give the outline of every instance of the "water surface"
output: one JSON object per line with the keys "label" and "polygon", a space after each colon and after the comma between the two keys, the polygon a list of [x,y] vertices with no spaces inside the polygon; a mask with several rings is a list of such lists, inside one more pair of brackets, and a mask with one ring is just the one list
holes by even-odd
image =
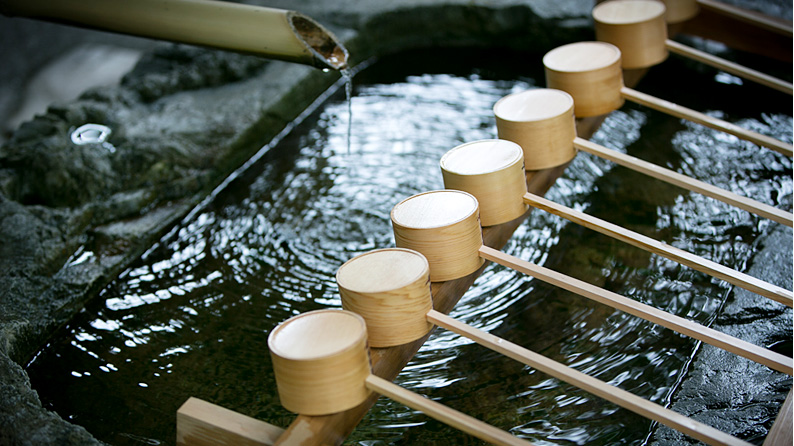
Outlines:
{"label": "water surface", "polygon": [[[269,331],[288,317],[315,309],[341,306],[334,275],[340,265],[357,254],[393,245],[389,214],[393,205],[410,195],[443,187],[438,163],[442,155],[457,144],[496,136],[491,106],[504,95],[543,85],[541,55],[466,51],[411,53],[380,62],[355,76],[352,105],[342,89],[267,153],[170,233],[108,287],[40,352],[26,370],[46,407],[85,427],[99,439],[115,445],[175,444],[175,411],[191,395],[284,427],[295,417],[279,406],[266,342]],[[451,315],[660,404],[667,404],[691,360],[698,343],[659,327],[586,300],[497,265],[489,265]],[[654,427],[649,421],[450,333],[437,329],[396,382],[539,444],[643,444]],[[710,199],[675,188],[581,153],[546,197],[740,270],[749,267],[757,238],[775,224]],[[533,212],[504,249],[509,253],[708,325],[733,291],[727,284],[539,211]],[[594,141],[778,207],[792,209],[792,160],[741,140],[629,104],[608,117]],[[714,73],[671,59],[648,76],[638,89],[791,142],[791,98],[737,81],[716,82]],[[480,444],[476,440],[382,397],[349,439],[350,444]],[[684,73],[692,83],[671,89],[669,78]],[[533,69],[523,72],[501,62],[520,59]]]}

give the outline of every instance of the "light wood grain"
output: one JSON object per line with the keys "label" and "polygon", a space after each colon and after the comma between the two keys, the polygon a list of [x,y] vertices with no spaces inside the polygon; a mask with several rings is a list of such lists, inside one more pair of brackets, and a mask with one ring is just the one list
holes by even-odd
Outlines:
{"label": "light wood grain", "polygon": [[632,89],[624,86],[620,92],[626,99],[662,112],[681,118],[736,136],[740,138],[771,149],[790,157],[794,156],[794,151],[791,144],[785,143],[774,138],[751,131],[725,121],[670,102]]}
{"label": "light wood grain", "polygon": [[350,311],[327,309],[307,312],[288,319],[272,330],[267,339],[280,400],[283,407],[294,413],[310,415],[325,415],[346,410],[359,405],[370,396],[363,381],[371,371],[367,346],[366,323],[362,317]]}
{"label": "light wood grain", "polygon": [[794,441],[793,437],[794,423],[792,423],[792,392],[790,391],[772,427],[762,446],[791,446]]}
{"label": "light wood grain", "polygon": [[710,445],[742,445],[746,446],[750,444],[709,426],[682,415],[583,373],[559,363],[518,345],[467,325],[441,313],[433,311],[427,316],[435,324],[473,340],[486,347],[568,383],[578,387],[647,418],[657,421]]}
{"label": "light wood grain", "polygon": [[791,291],[782,288],[716,263],[648,237],[575,210],[566,207],[529,193],[525,197],[525,201],[532,206],[539,208],[601,233],[667,258],[730,283],[791,307],[793,299]]}
{"label": "light wood grain", "polygon": [[176,440],[178,446],[209,446],[228,445],[251,446],[272,446],[283,433],[284,429],[196,398],[191,397],[177,410],[177,427]]}
{"label": "light wood grain", "polygon": [[429,272],[429,265],[425,257],[415,251],[397,248],[388,248],[371,251],[357,256],[343,264],[337,271],[336,278],[341,297],[343,309],[359,314],[366,322],[369,345],[373,347],[386,347],[404,344],[423,337],[432,329],[432,324],[426,321],[425,315],[432,307]]}
{"label": "light wood grain", "polygon": [[452,280],[468,275],[477,270],[483,263],[476,251],[482,243],[482,236],[479,218],[479,206],[476,198],[466,192],[455,190],[441,190],[417,194],[402,201],[393,207],[391,217],[396,246],[417,251],[426,257],[430,266],[430,277],[433,282]]}
{"label": "light wood grain", "polygon": [[483,258],[523,273],[605,305],[638,317],[685,335],[759,363],[792,376],[792,359],[788,357],[728,335],[681,317],[663,311],[618,294],[549,269],[514,257],[497,250],[484,246],[479,250]]}
{"label": "light wood grain", "polygon": [[696,0],[662,0],[666,7],[665,20],[667,24],[675,24],[689,20],[696,16],[700,9]]}
{"label": "light wood grain", "polygon": [[760,216],[780,223],[790,227],[794,224],[794,217],[791,213],[717,187],[690,177],[605,147],[577,137],[574,141],[574,146],[580,150],[611,161],[660,180],[721,201]]}
{"label": "light wood grain", "polygon": [[665,45],[669,51],[689,58],[743,78],[777,90],[792,95],[792,84],[764,73],[758,71],[735,63],[671,40],[667,40]]}
{"label": "light wood grain", "polygon": [[545,76],[547,88],[565,91],[572,96],[574,103],[574,115],[579,118],[601,116],[619,108],[625,103],[620,91],[624,84],[620,50],[614,45],[604,42],[576,42],[558,47],[546,53],[543,58]]}
{"label": "light wood grain", "polygon": [[665,43],[667,39],[667,28],[665,20],[666,9],[663,2],[654,0],[611,0],[597,5],[592,12],[595,28],[596,40],[611,43],[620,49],[623,69],[647,68],[662,62],[667,58],[668,52]]}
{"label": "light wood grain", "polygon": [[520,217],[526,212],[527,206],[523,200],[523,195],[527,192],[524,168],[524,157],[522,147],[514,142],[500,139],[489,139],[462,144],[450,150],[441,158],[440,165],[445,188],[464,191],[474,196],[478,200],[481,225],[485,227],[501,224]]}
{"label": "light wood grain", "polygon": [[533,443],[517,438],[502,430],[422,396],[407,390],[384,379],[371,374],[366,380],[367,387],[371,390],[406,405],[448,425],[493,444],[502,445],[528,446]]}
{"label": "light wood grain", "polygon": [[[323,416],[298,415],[275,444],[280,445],[340,445],[365,415],[378,398],[378,394],[374,393],[361,404],[346,411]],[[428,338],[429,334],[422,338],[410,343],[392,347],[370,349],[373,374],[391,380],[395,379],[398,374],[408,363]],[[484,269],[484,264],[478,270],[471,274],[458,279],[442,282],[431,283],[434,308],[442,312],[450,312],[459,300],[471,286]],[[483,228],[482,233],[483,241],[488,246],[503,247],[524,219],[517,219],[501,225]],[[537,193],[543,193],[549,189],[563,172],[566,166],[560,166],[555,168],[532,172],[527,172],[527,190]],[[597,117],[577,121],[579,134],[592,135],[604,118]]]}
{"label": "light wood grain", "polygon": [[527,170],[536,170],[564,164],[573,159],[577,153],[569,143],[576,135],[576,128],[574,116],[574,101],[571,95],[561,90],[547,89],[533,89],[511,94],[498,100],[494,105],[493,110],[499,138],[517,143],[523,150],[524,163]]}

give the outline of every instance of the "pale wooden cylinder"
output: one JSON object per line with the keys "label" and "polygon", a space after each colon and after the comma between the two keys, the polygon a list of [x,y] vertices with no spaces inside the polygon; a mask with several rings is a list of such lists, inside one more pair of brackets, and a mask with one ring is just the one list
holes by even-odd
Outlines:
{"label": "pale wooden cylinder", "polygon": [[268,341],[281,404],[289,411],[305,415],[324,415],[344,411],[364,402],[371,395],[365,384],[365,379],[371,372],[367,341],[366,323],[362,317],[349,311],[328,309],[308,312],[291,318],[283,322],[270,333]]}
{"label": "pale wooden cylinder", "polygon": [[624,101],[621,91],[623,80],[621,65],[621,51],[615,46],[605,42],[578,42],[561,46],[550,51],[543,58],[547,87],[564,91],[571,95],[574,101],[574,112],[577,117],[591,117],[606,114],[621,107]]}
{"label": "pale wooden cylinder", "polygon": [[523,196],[527,191],[523,151],[520,145],[510,141],[498,139],[476,141],[460,145],[447,152],[440,161],[445,188],[465,191],[476,197],[480,207],[481,226],[491,226],[507,222],[522,216],[528,207],[523,200]]}
{"label": "pale wooden cylinder", "polygon": [[576,153],[573,143],[576,133],[574,110],[576,105],[571,95],[561,90],[549,89],[534,89],[502,97],[493,107],[499,138],[517,143],[523,150],[524,161],[526,170],[538,170],[565,164],[575,157]]}
{"label": "pale wooden cylinder", "polygon": [[371,347],[387,347],[404,344],[423,337],[432,329],[433,325],[427,321],[426,315],[432,308],[432,300],[430,286],[429,263],[421,253],[411,250],[399,248],[386,248],[362,254],[349,260],[338,269],[336,276],[344,309],[358,314],[366,320],[369,343]]}
{"label": "pale wooden cylinder", "polygon": [[677,24],[692,19],[699,13],[700,9],[697,0],[661,0],[666,6],[665,20],[667,24]]}
{"label": "pale wooden cylinder", "polygon": [[616,46],[620,49],[622,57],[622,68],[627,69],[646,68],[657,64],[667,59],[668,51],[666,46],[667,34],[667,26],[665,20],[665,13],[666,9],[664,3],[656,0],[610,0],[596,6],[592,12],[597,40],[610,43]]}
{"label": "pale wooden cylinder", "polygon": [[463,277],[477,270],[483,263],[478,251],[483,242],[479,216],[479,207],[477,199],[469,193],[455,190],[438,190],[415,195],[400,202],[390,211],[396,246],[417,251],[426,257],[430,266],[430,279],[434,282],[446,281]]}

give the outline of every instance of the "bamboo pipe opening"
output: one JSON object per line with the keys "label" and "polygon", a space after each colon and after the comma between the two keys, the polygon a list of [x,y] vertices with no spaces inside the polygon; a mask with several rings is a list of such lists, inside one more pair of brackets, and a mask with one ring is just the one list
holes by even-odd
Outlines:
{"label": "bamboo pipe opening", "polygon": [[3,15],[24,17],[144,37],[216,48],[304,64],[324,69],[340,70],[347,68],[349,53],[333,34],[315,21],[299,12],[216,0],[57,0],[0,0],[0,11]]}
{"label": "bamboo pipe opening", "polygon": [[[767,86],[788,94],[792,94],[792,84],[768,75],[668,39],[665,18],[665,3],[655,0],[612,0],[595,6],[592,12],[597,40],[613,44],[620,49],[622,56],[622,65],[624,69],[648,68],[664,61],[670,51],[754,82]],[[697,8],[696,2],[690,2],[694,4],[696,14]]]}
{"label": "bamboo pipe opening", "polygon": [[521,146],[513,142],[499,139],[490,139],[465,143],[450,150],[441,159],[440,163],[445,188],[466,191],[478,200],[481,225],[485,227],[501,224],[523,216],[528,208],[522,198],[527,190],[524,166],[524,153]]}
{"label": "bamboo pipe opening", "polygon": [[573,97],[575,105],[574,112],[577,117],[590,117],[605,114],[618,109],[626,99],[662,112],[706,126],[771,149],[790,157],[794,156],[794,149],[791,144],[740,127],[736,125],[637,91],[627,87],[623,83],[621,64],[621,52],[616,46],[606,42],[578,42],[557,47],[545,54],[543,58],[547,87],[565,91]]}
{"label": "bamboo pipe opening", "polygon": [[[551,110],[573,107],[573,100],[569,94],[561,90],[547,89],[534,89],[524,92],[511,94],[497,101],[494,110],[500,132],[511,131],[505,136],[523,144],[525,157],[535,157],[537,152],[546,157],[555,157],[548,152],[561,151],[566,158],[577,149],[608,160],[668,183],[696,192],[790,227],[794,226],[794,217],[791,213],[703,182],[690,177],[605,147],[577,137],[574,119],[555,122],[539,119],[522,122],[516,117],[521,116],[531,117],[543,116]],[[514,117],[508,121],[505,116]],[[503,122],[507,122],[512,127],[508,127]]]}

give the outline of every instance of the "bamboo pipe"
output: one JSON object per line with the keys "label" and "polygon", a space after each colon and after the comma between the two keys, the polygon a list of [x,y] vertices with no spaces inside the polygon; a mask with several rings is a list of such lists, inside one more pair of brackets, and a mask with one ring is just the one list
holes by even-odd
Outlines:
{"label": "bamboo pipe", "polygon": [[[394,249],[380,249],[357,256],[345,263],[337,273],[344,308],[357,307],[366,322],[367,330],[375,332],[390,331],[399,331],[401,327],[417,326],[427,322],[446,328],[509,357],[604,398],[616,404],[711,444],[743,444],[736,439],[717,430],[701,424],[655,404],[509,342],[468,326],[431,308],[423,316],[417,304],[415,284],[425,282],[425,292],[420,295],[427,303],[426,307],[430,307],[432,299],[429,284],[429,272],[418,259],[420,253],[407,250],[399,251],[403,259],[396,259]],[[503,261],[511,257],[483,246],[480,251],[485,257],[494,255]],[[734,349],[735,341],[730,336],[720,335],[724,344]],[[406,342],[424,337],[425,329],[412,334]],[[391,333],[396,337],[404,337],[404,333]],[[524,262],[506,261],[514,266]],[[689,327],[699,327],[696,323],[688,322]],[[754,350],[761,352],[765,349],[752,346]],[[397,319],[402,319],[399,324],[395,323]]]}
{"label": "bamboo pipe", "polygon": [[586,227],[645,250],[665,257],[692,268],[783,304],[789,307],[793,306],[793,292],[708,260],[664,243],[594,217],[558,204],[533,194],[527,193],[524,200],[527,204],[554,214]]}
{"label": "bamboo pipe", "polygon": [[500,138],[512,141],[520,145],[524,151],[524,158],[536,163],[540,160],[569,161],[575,154],[575,148],[616,163],[668,183],[721,201],[760,216],[793,227],[794,217],[791,213],[703,182],[642,160],[602,146],[576,136],[576,129],[573,117],[573,100],[570,95],[560,90],[544,89],[533,89],[528,91],[511,94],[502,98],[494,105],[493,110]]}
{"label": "bamboo pipe", "polygon": [[561,46],[548,52],[543,59],[548,88],[564,90],[573,97],[575,105],[574,113],[578,117],[588,117],[602,115],[618,109],[626,99],[671,115],[691,121],[732,135],[779,152],[790,157],[794,156],[792,145],[759,133],[744,129],[736,125],[637,91],[623,85],[621,66],[621,51],[615,46],[605,42],[579,42]]}
{"label": "bamboo pipe", "polygon": [[328,415],[348,409],[362,403],[370,397],[371,391],[391,398],[485,441],[500,445],[517,446],[531,446],[532,444],[476,419],[423,397],[372,374],[367,343],[367,328],[365,320],[356,313],[344,310],[325,309],[312,311],[289,318],[274,328],[268,336],[268,343],[281,404],[288,410],[305,415]]}
{"label": "bamboo pipe", "polygon": [[347,66],[348,52],[329,31],[310,18],[298,12],[215,0],[57,0],[0,0],[0,13],[9,16],[16,16],[63,23],[108,31],[258,55],[270,58],[305,64],[319,68],[339,70]]}
{"label": "bamboo pipe", "polygon": [[666,8],[664,3],[656,0],[611,0],[594,7],[592,12],[597,40],[613,44],[621,50],[623,68],[633,69],[650,67],[666,59],[668,50],[735,75],[791,95],[792,91],[792,84],[760,72],[678,43],[667,38],[667,27],[665,19]]}
{"label": "bamboo pipe", "polygon": [[[425,240],[431,237],[437,240],[432,244],[415,243],[417,236],[396,237],[397,247],[409,250],[415,250],[426,258],[429,265],[429,276],[432,281],[434,268],[441,267],[446,269],[450,267],[448,258],[438,255],[440,250],[446,250],[449,245],[467,247],[449,255],[455,259],[452,263],[460,263],[466,265],[483,260],[493,261],[595,301],[644,319],[788,374],[792,374],[792,359],[655,308],[542,267],[515,258],[483,245],[481,235],[468,231],[467,240],[461,240],[457,224],[461,217],[457,213],[431,204],[446,202],[455,191],[434,191],[417,195],[428,207],[392,211],[392,216],[412,212],[415,219],[426,219],[433,222],[418,239]],[[404,316],[419,320],[422,313],[419,306],[406,302],[413,299],[399,298],[407,303],[390,303],[390,311],[385,312],[376,301],[371,300],[363,314],[374,331],[381,332],[395,326],[395,322],[383,323],[384,318],[395,318],[397,307]],[[356,277],[359,284],[351,287],[350,283],[340,284],[340,289],[366,289],[368,282],[381,283],[398,271],[397,267],[386,268],[381,274],[372,273],[373,266],[369,265],[365,268],[358,267],[357,272],[367,270],[368,274],[343,274],[351,278]],[[349,296],[342,292],[343,304],[346,308],[363,307],[359,303],[349,304]],[[408,198],[395,206],[395,209],[412,200]],[[405,288],[415,281],[406,280]],[[388,294],[394,298],[395,291]],[[417,338],[422,331],[416,331]],[[394,263],[380,262],[384,265]],[[476,247],[472,251],[469,246]]]}

